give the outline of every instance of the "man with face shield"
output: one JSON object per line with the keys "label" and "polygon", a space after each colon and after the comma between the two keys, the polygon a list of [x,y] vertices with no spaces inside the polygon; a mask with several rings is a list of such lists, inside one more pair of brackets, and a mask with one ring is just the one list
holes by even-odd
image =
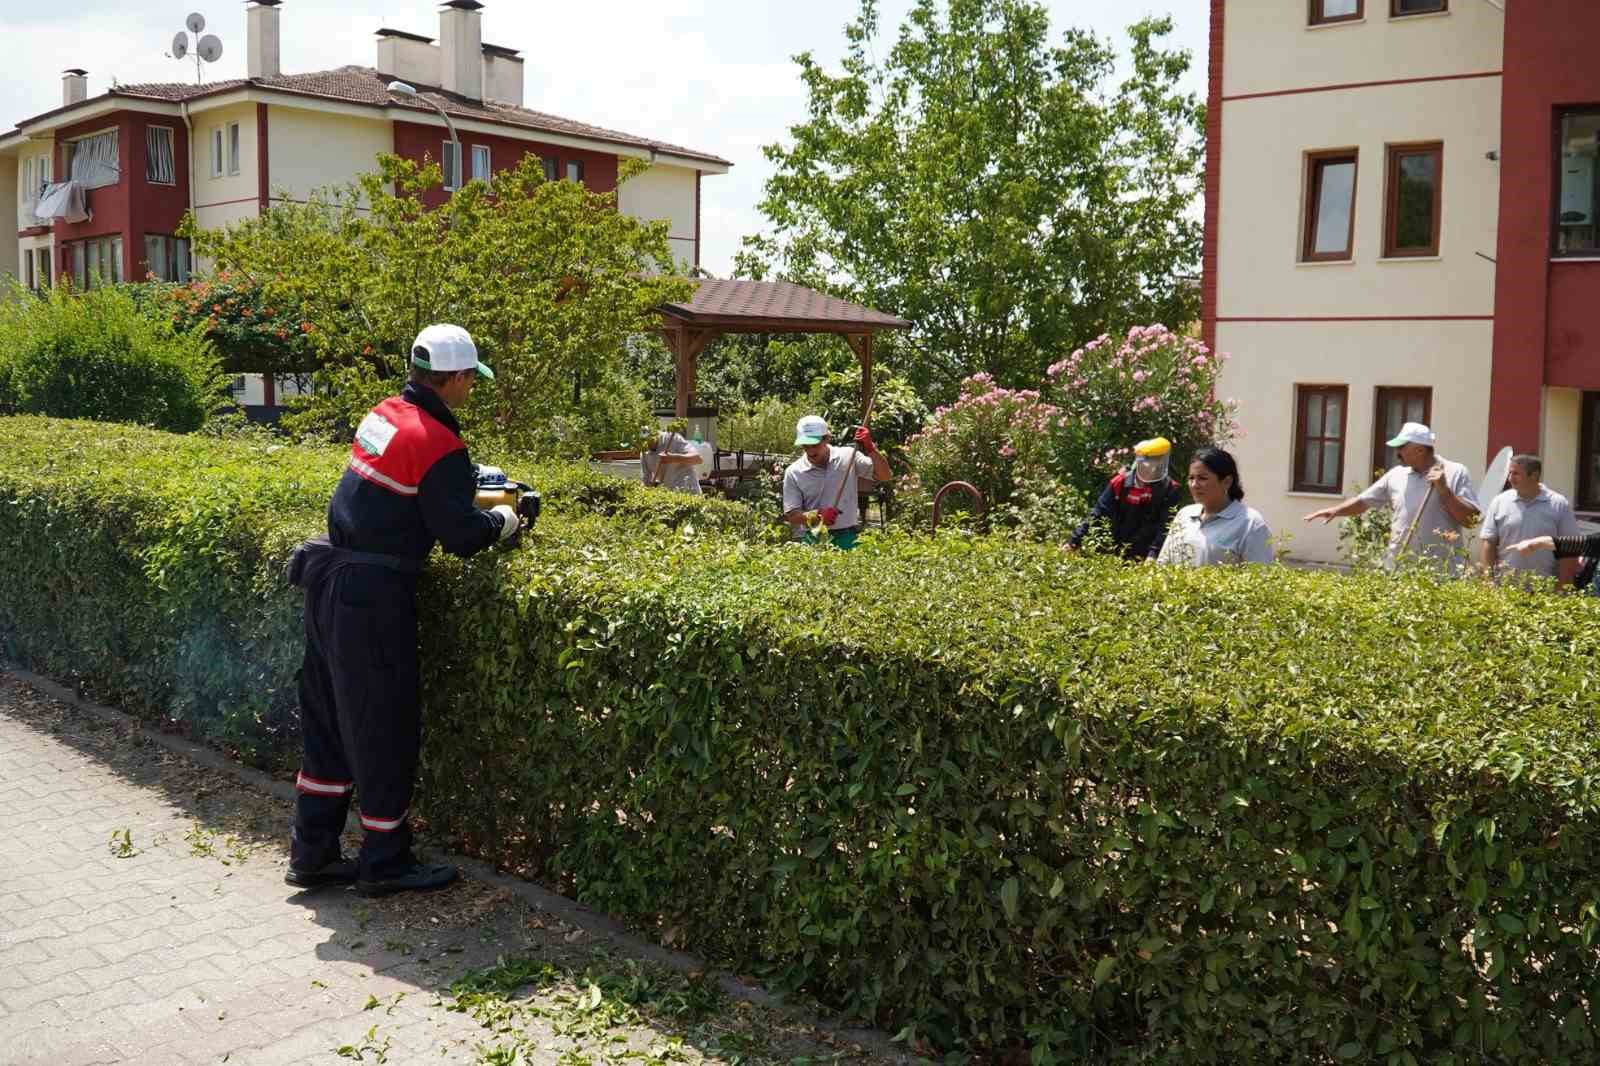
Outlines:
{"label": "man with face shield", "polygon": [[1162,436],[1137,443],[1134,463],[1111,478],[1087,519],[1074,533],[1068,544],[1071,549],[1078,549],[1093,528],[1105,531],[1119,553],[1129,560],[1153,560],[1159,554],[1181,492],[1180,486],[1169,476],[1171,442]]}

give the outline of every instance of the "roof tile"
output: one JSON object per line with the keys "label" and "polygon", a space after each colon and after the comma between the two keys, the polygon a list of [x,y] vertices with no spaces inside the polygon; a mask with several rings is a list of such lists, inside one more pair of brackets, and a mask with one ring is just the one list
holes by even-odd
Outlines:
{"label": "roof tile", "polygon": [[739,318],[781,321],[829,322],[844,325],[858,324],[878,328],[908,328],[910,323],[901,318],[813,290],[791,282],[708,279],[699,282],[693,296],[687,303],[666,304],[664,309],[682,318]]}

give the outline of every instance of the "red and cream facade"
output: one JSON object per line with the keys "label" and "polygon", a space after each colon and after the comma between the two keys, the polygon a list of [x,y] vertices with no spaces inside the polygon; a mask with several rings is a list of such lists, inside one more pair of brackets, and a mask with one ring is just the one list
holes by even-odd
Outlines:
{"label": "red and cream facade", "polygon": [[1440,437],[1440,452],[1482,473],[1487,458],[1504,445],[1543,456],[1545,481],[1587,512],[1600,508],[1600,328],[1588,326],[1591,308],[1600,307],[1600,165],[1600,72],[1587,47],[1600,31],[1600,5],[1588,0],[1213,0],[1203,325],[1207,340],[1232,356],[1219,390],[1237,400],[1244,434],[1236,449],[1250,498],[1299,559],[1336,560],[1338,526],[1304,525],[1299,518],[1370,481],[1383,456],[1382,437],[1401,420],[1425,416]]}
{"label": "red and cream facade", "polygon": [[[463,179],[511,168],[529,153],[542,157],[549,175],[576,178],[598,192],[617,191],[619,208],[637,217],[668,220],[670,246],[684,268],[700,263],[702,178],[725,173],[731,164],[717,156],[530,110],[522,106],[522,59],[515,50],[481,43],[480,2],[452,0],[440,9],[440,39],[389,30],[377,31],[377,65],[288,76],[278,70],[280,0],[253,0],[247,12],[249,78],[198,86],[175,83],[119,86],[91,98],[83,71],[65,72],[62,107],[20,122],[14,132],[0,137],[0,227],[14,220],[15,242],[0,240],[0,271],[37,286],[98,264],[102,278],[134,280],[153,272],[174,277],[187,267],[187,251],[171,241],[186,211],[192,210],[200,227],[213,228],[257,216],[278,199],[304,200],[317,188],[344,183],[375,168],[379,153],[442,160],[449,134],[430,101],[448,111],[460,138]],[[73,147],[92,136],[115,141],[116,175],[86,193],[88,221],[36,218],[41,185],[69,177]],[[646,172],[618,187],[619,167],[630,158],[649,164]],[[425,99],[387,91],[391,80],[409,82]],[[251,402],[273,403],[270,383],[264,396],[257,385]],[[430,197],[440,203],[448,193],[439,189]]]}

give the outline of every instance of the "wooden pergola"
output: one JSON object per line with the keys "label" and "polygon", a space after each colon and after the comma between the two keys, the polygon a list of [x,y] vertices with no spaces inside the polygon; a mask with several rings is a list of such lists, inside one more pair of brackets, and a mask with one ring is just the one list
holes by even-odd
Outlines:
{"label": "wooden pergola", "polygon": [[694,397],[698,358],[713,339],[725,334],[754,334],[777,333],[832,334],[842,336],[857,355],[862,367],[862,409],[866,410],[872,394],[872,344],[875,333],[887,329],[908,329],[911,322],[789,282],[708,279],[699,281],[692,297],[687,302],[666,304],[660,308],[666,342],[675,359],[675,414],[687,417]]}

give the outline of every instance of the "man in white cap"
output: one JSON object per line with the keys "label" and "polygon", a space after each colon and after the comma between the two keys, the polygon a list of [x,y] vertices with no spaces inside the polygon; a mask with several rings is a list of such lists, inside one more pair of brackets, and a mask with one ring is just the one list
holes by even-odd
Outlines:
{"label": "man in white cap", "polygon": [[868,478],[881,483],[893,476],[887,460],[878,451],[867,427],[858,428],[854,436],[856,449],[833,447],[828,424],[818,415],[802,417],[797,423],[795,445],[803,449],[801,455],[786,468],[783,479],[783,520],[788,523],[797,539],[818,540],[822,526],[827,528],[826,537],[834,547],[847,550],[855,546],[861,527],[857,478]]}
{"label": "man in white cap", "polygon": [[1391,508],[1391,526],[1387,562],[1392,568],[1403,554],[1443,565],[1451,574],[1457,570],[1457,552],[1465,547],[1462,530],[1481,510],[1467,467],[1436,455],[1434,431],[1422,423],[1407,422],[1388,445],[1395,448],[1400,462],[1359,495],[1304,516],[1306,521],[1359,515],[1374,507]]}
{"label": "man in white cap", "polygon": [[[425,328],[412,343],[410,378],[402,393],[372,408],[356,430],[350,458],[328,508],[328,535],[303,544],[290,564],[290,580],[305,590],[306,649],[298,683],[303,749],[287,882],[299,888],[354,882],[366,896],[445,887],[458,876],[454,866],[423,864],[413,855],[407,818],[421,741],[420,673],[416,595],[417,574],[436,542],[457,556],[470,556],[512,536],[521,522],[507,504],[485,512],[474,507],[475,476],[452,409],[466,401],[477,377],[494,378],[465,329],[442,323]],[[354,790],[365,835],[358,862],[344,860],[339,839]]]}

